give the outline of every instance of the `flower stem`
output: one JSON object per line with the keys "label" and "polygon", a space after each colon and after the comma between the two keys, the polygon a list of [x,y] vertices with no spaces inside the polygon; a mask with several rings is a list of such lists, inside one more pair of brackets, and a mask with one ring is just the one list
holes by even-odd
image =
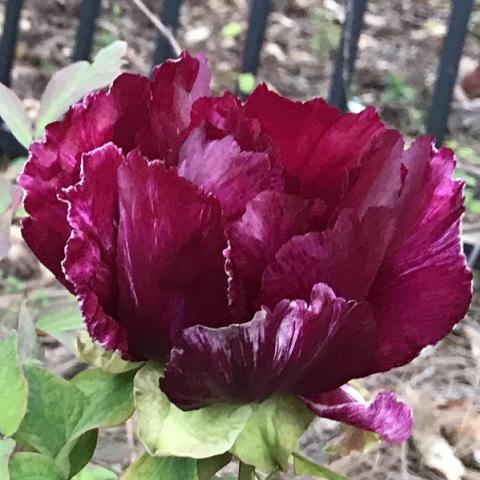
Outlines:
{"label": "flower stem", "polygon": [[246,464],[239,460],[238,480],[255,480],[255,467],[250,465]]}

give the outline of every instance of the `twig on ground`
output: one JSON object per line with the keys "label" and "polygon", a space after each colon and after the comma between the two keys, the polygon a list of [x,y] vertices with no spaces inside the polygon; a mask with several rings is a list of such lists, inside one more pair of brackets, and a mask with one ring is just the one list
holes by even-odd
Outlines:
{"label": "twig on ground", "polygon": [[175,38],[170,28],[164,25],[160,19],[148,8],[142,0],[132,0],[132,1],[152,23],[158,30],[169,42],[176,56],[180,55],[182,49],[181,47]]}

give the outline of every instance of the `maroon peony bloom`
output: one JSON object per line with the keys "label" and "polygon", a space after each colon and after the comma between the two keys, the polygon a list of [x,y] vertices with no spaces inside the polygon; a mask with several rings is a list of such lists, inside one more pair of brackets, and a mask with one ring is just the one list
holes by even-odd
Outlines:
{"label": "maroon peony bloom", "polygon": [[317,414],[381,433],[387,441],[405,440],[411,429],[411,412],[390,393],[381,393],[370,405],[359,404],[344,386],[347,381],[409,363],[425,346],[439,342],[466,313],[471,295],[471,277],[461,250],[459,231],[463,208],[462,183],[451,178],[455,158],[450,150],[434,148],[431,137],[420,137],[407,150],[399,133],[386,128],[372,108],[357,114],[343,114],[319,99],[304,103],[290,101],[260,85],[244,104],[228,92],[222,97],[209,97],[209,76],[205,60],[184,54],[179,60],[166,62],[154,71],[153,80],[131,74],[120,75],[108,92],[95,93],[71,109],[64,119],[47,127],[45,140],[33,144],[20,182],[27,192],[26,208],[30,216],[23,225],[24,238],[39,258],[78,298],[89,334],[109,349],[119,349],[126,359],[168,361],[160,387],[177,404],[187,410],[218,402],[253,402],[281,391],[297,395]]}

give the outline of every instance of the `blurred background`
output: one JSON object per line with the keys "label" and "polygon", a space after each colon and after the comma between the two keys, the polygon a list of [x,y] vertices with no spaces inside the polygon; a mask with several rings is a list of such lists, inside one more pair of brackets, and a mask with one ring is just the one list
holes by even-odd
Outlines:
{"label": "blurred background", "polygon": [[[366,4],[354,73],[348,85],[349,109],[356,111],[373,104],[377,106],[385,122],[401,130],[409,138],[424,133],[437,75],[438,63],[444,47],[452,4],[473,4],[452,96],[443,144],[456,150],[459,162],[456,175],[466,180],[465,240],[475,247],[480,235],[480,1],[458,0],[369,0]],[[393,389],[415,409],[415,433],[407,445],[391,447],[376,443],[371,435],[340,427],[333,422],[317,421],[301,441],[305,453],[351,479],[480,479],[480,351],[479,298],[476,294],[469,315],[439,346],[427,350],[409,366],[362,381],[362,385],[372,393],[382,389]],[[243,62],[251,5],[247,0],[185,0],[180,10],[175,38],[183,49],[207,54],[213,75],[213,91],[236,90],[245,95],[259,82],[265,82],[284,96],[299,100],[320,96],[328,98],[346,13],[343,0],[279,0],[271,2],[257,71],[246,75]],[[71,377],[78,367],[74,354],[59,341],[67,333],[54,330],[56,325],[67,320],[74,326],[79,319],[75,304],[31,255],[21,241],[17,220],[12,228],[13,245],[8,257],[0,262],[0,322],[13,322],[21,306],[44,329],[45,361],[55,371]],[[11,76],[11,85],[33,117],[38,109],[40,96],[52,74],[72,61],[81,6],[80,0],[24,0],[18,25],[18,39]],[[148,74],[155,57],[159,58],[158,44],[159,32],[150,19],[130,0],[102,0],[92,47],[92,55],[118,39],[128,42],[125,69]],[[121,469],[139,450],[130,431],[120,428],[104,432],[96,458],[99,464]],[[16,176],[25,157],[0,150],[1,175],[9,180]],[[162,0],[144,0],[144,4],[157,16],[162,16]],[[4,24],[7,1],[0,2],[0,25]],[[449,92],[438,91],[440,98]]]}

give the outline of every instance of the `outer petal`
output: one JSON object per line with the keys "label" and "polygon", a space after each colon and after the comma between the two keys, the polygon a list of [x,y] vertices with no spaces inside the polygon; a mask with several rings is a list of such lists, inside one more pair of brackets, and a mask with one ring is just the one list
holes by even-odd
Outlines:
{"label": "outer petal", "polygon": [[[67,211],[66,205],[57,198],[61,189],[73,185],[79,180],[80,162],[82,154],[113,140],[120,146],[131,149],[133,135],[143,124],[141,117],[145,118],[147,101],[149,94],[149,80],[143,77],[125,74],[116,79],[109,93],[99,92],[85,98],[83,102],[73,106],[62,121],[53,123],[46,127],[45,140],[32,143],[30,150],[30,156],[19,179],[20,185],[26,190],[25,207],[30,216],[24,222],[22,231],[25,239],[30,247],[44,265],[46,265],[71,291],[72,287],[64,278],[60,264],[64,256],[64,248],[70,232],[66,219]],[[136,92],[131,101],[132,92]]]}
{"label": "outer petal", "polygon": [[249,97],[246,103],[247,116],[258,119],[271,137],[278,144],[283,164],[289,173],[298,177],[303,188],[312,195],[322,198],[332,205],[336,202],[347,178],[347,171],[358,165],[363,153],[376,135],[385,129],[374,109],[369,108],[358,114],[343,114],[319,98],[305,103],[291,101],[280,96],[261,85]]}
{"label": "outer petal", "polygon": [[125,330],[113,319],[117,314],[117,298],[118,294],[116,278],[116,236],[115,225],[117,221],[118,197],[116,171],[124,160],[121,151],[112,144],[108,144],[83,156],[81,178],[79,183],[65,191],[61,196],[69,205],[68,219],[73,232],[67,244],[66,255],[63,265],[66,278],[72,283],[80,303],[85,322],[90,335],[106,347],[113,350],[118,349],[126,356],[128,350]]}
{"label": "outer petal", "polygon": [[276,391],[298,391],[299,383],[315,369],[317,376],[311,386],[315,391],[326,390],[339,386],[369,363],[373,349],[371,345],[357,353],[354,366],[343,358],[346,345],[341,345],[345,339],[360,336],[363,345],[367,345],[372,337],[372,322],[367,305],[336,298],[332,290],[324,284],[318,284],[312,293],[311,306],[302,301],[281,301],[272,312],[266,309],[259,311],[250,323],[215,329],[198,326],[183,331],[183,340],[172,351],[161,387],[173,402],[186,409],[196,408],[206,404],[218,402],[247,402],[264,399]]}
{"label": "outer petal", "polygon": [[319,282],[327,283],[341,296],[348,299],[363,300],[367,295],[385,255],[386,250],[391,240],[395,225],[395,220],[386,208],[371,208],[361,220],[354,211],[344,209],[333,228],[320,233],[314,232],[292,238],[277,253],[274,260],[268,265],[263,274],[261,302],[268,306],[275,305],[281,298],[307,298],[313,285]]}
{"label": "outer petal", "polygon": [[218,327],[230,322],[227,305],[227,278],[225,272],[225,260],[221,251],[227,246],[223,231],[220,206],[215,199],[202,193],[193,185],[181,178],[172,170],[167,170],[158,162],[150,162],[133,152],[119,170],[119,200],[120,204],[117,267],[119,290],[119,317],[129,334],[131,352],[138,359],[161,359],[166,355],[171,344],[183,328],[198,324]]}
{"label": "outer petal", "polygon": [[283,188],[283,181],[278,170],[273,168],[267,154],[241,151],[239,146],[231,136],[227,136],[220,140],[206,142],[200,130],[194,130],[182,148],[181,157],[183,158],[178,169],[178,174],[200,187],[205,191],[213,193],[221,203],[224,214],[228,221],[242,214],[245,208],[246,203],[263,190],[272,189],[279,190]]}
{"label": "outer petal", "polygon": [[[460,233],[460,218],[463,211],[462,182],[450,180],[455,161],[450,150],[444,149],[437,153],[430,153],[426,156],[428,163],[416,173],[413,164],[406,177],[404,190],[405,194],[402,216],[403,228],[395,238],[373,285],[368,297],[375,310],[379,333],[379,346],[377,370],[385,370],[406,363],[416,356],[426,345],[433,344],[443,338],[466,313],[471,297],[471,273],[466,266],[465,258],[461,250]],[[422,164],[422,157],[417,157],[417,164]]]}
{"label": "outer petal", "polygon": [[365,404],[356,400],[350,392],[351,387],[347,385],[336,390],[304,399],[308,407],[319,416],[351,425],[361,429],[380,434],[387,443],[399,443],[408,439],[412,432],[413,424],[412,411],[408,406],[396,399],[394,392],[380,392],[371,403]]}
{"label": "outer petal", "polygon": [[273,260],[279,248],[293,236],[320,229],[324,222],[325,204],[320,200],[313,200],[274,191],[264,191],[250,201],[242,218],[232,224],[229,230],[229,238],[231,247],[228,253],[228,257],[232,262],[233,276],[232,293],[234,298],[239,296],[246,304],[248,313],[253,314],[260,291],[262,274],[266,265]]}

